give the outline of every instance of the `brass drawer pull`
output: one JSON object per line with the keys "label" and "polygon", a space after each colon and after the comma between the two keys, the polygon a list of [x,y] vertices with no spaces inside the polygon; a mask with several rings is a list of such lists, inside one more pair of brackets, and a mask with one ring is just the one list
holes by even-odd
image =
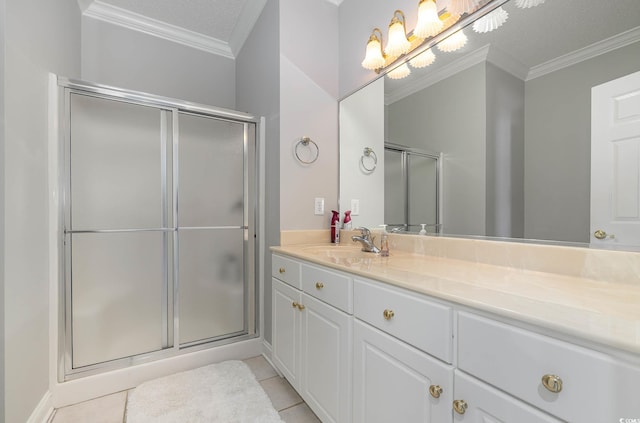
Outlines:
{"label": "brass drawer pull", "polygon": [[324,286],[325,285],[321,282],[316,282],[315,287],[318,289],[322,289]]}
{"label": "brass drawer pull", "polygon": [[298,304],[297,307],[300,311],[304,310],[305,308],[306,307],[302,304]]}
{"label": "brass drawer pull", "polygon": [[283,274],[287,271],[286,270],[284,267],[280,267],[279,269],[279,273],[282,274]]}
{"label": "brass drawer pull", "polygon": [[301,310],[305,309],[305,306],[296,302],[292,302],[292,307],[294,308],[298,308],[301,312]]}
{"label": "brass drawer pull", "polygon": [[385,309],[383,312],[383,316],[385,320],[390,320],[394,315],[395,314],[393,310]]}
{"label": "brass drawer pull", "polygon": [[551,392],[556,393],[561,392],[563,384],[562,380],[559,376],[551,374],[547,374],[542,377],[542,383],[545,388]]}
{"label": "brass drawer pull", "polygon": [[468,407],[467,403],[463,400],[454,400],[453,403],[453,408],[456,413],[461,414],[461,415],[465,413]]}
{"label": "brass drawer pull", "polygon": [[292,305],[293,308],[295,308],[299,307],[299,304],[297,302],[293,302]]}
{"label": "brass drawer pull", "polygon": [[443,389],[438,385],[431,385],[429,388],[429,392],[432,397],[435,398],[439,398],[443,391]]}

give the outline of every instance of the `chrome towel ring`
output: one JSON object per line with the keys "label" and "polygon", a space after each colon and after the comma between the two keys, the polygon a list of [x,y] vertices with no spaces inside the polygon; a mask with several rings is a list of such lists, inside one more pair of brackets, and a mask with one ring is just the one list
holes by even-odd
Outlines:
{"label": "chrome towel ring", "polygon": [[[360,162],[362,169],[368,173],[372,173],[376,169],[377,165],[377,156],[373,149],[369,147],[365,147],[363,153],[361,157]],[[369,158],[372,160],[366,160],[371,163],[367,166],[365,163],[365,158]]]}
{"label": "chrome towel ring", "polygon": [[[297,142],[294,148],[294,152],[297,160],[304,164],[310,164],[314,163],[317,159],[319,155],[319,148],[317,144],[310,137],[304,136]],[[309,160],[305,160],[301,158],[299,150],[301,146],[304,147],[310,151],[310,156],[313,157]]]}

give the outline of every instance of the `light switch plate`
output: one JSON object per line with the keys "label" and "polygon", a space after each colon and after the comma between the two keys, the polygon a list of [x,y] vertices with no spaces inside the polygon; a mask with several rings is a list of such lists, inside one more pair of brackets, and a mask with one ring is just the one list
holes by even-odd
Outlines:
{"label": "light switch plate", "polygon": [[356,216],[360,214],[360,206],[359,199],[352,199],[351,202],[351,214],[352,216]]}
{"label": "light switch plate", "polygon": [[317,215],[324,215],[324,198],[315,198],[314,209],[314,214]]}

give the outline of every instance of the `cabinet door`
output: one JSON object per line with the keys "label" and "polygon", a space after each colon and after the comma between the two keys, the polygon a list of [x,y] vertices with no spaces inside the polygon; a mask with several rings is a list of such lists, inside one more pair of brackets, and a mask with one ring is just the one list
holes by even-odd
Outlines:
{"label": "cabinet door", "polygon": [[272,317],[273,325],[273,359],[275,364],[296,390],[299,390],[300,360],[300,341],[301,311],[298,306],[301,302],[301,292],[274,278],[272,280],[272,307],[273,313]]}
{"label": "cabinet door", "polygon": [[[426,423],[430,422],[443,423],[452,422],[453,369],[440,361],[362,322],[355,320],[354,327],[354,416],[354,423],[381,423],[396,422],[411,423],[415,422]],[[430,388],[435,391],[438,387],[442,388],[438,398],[430,394]]]}
{"label": "cabinet door", "polygon": [[[455,386],[454,401],[458,401],[458,409],[464,413],[454,412],[454,421],[469,423],[509,423],[513,422],[524,423],[560,423],[560,421],[516,399],[481,382],[474,378],[456,370],[455,375]],[[466,411],[459,408],[466,407]]]}
{"label": "cabinet door", "polygon": [[350,422],[351,394],[351,357],[352,317],[306,294],[302,295],[304,307],[302,315],[302,366],[301,381],[302,385],[301,394],[310,407],[324,423],[335,422]]}

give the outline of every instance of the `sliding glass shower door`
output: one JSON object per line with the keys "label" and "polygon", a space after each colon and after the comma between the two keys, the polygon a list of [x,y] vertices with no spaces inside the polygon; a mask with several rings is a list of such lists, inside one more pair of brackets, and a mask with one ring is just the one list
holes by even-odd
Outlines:
{"label": "sliding glass shower door", "polygon": [[255,269],[256,127],[255,122],[216,114],[216,109],[206,110],[171,103],[162,98],[117,94],[101,88],[79,89],[69,82],[64,88],[65,117],[63,195],[64,305],[64,378],[170,355],[195,345],[218,343],[255,335]]}

